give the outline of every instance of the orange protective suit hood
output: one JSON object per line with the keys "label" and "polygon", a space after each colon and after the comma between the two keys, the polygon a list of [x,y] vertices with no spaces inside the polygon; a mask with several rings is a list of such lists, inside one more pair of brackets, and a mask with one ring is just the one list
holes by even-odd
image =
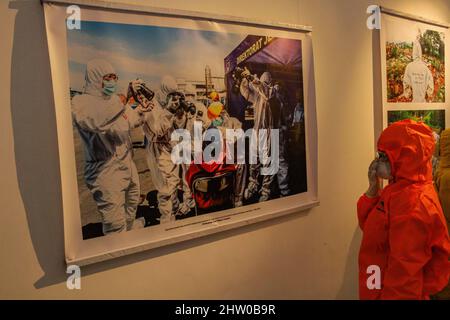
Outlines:
{"label": "orange protective suit hood", "polygon": [[412,120],[402,120],[391,125],[382,132],[378,141],[378,150],[387,154],[391,167],[391,173],[395,181],[405,179],[414,182],[428,182],[432,180],[432,167],[431,160],[435,147],[435,140],[433,136],[432,131],[428,126],[421,122],[417,122]]}

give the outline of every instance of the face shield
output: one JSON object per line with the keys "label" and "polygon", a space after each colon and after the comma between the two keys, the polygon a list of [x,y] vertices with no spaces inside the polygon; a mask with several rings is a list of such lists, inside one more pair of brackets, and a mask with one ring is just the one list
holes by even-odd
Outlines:
{"label": "face shield", "polygon": [[179,109],[181,102],[184,98],[184,96],[182,93],[175,91],[174,92],[170,92],[166,97],[166,104],[168,109],[175,110]]}
{"label": "face shield", "polygon": [[272,77],[270,73],[266,71],[267,72],[264,72],[261,76],[260,81],[269,86],[272,84]]}
{"label": "face shield", "polygon": [[164,76],[161,81],[159,89],[156,94],[156,98],[159,103],[165,108],[169,107],[168,106],[167,104],[169,100],[169,95],[177,91],[178,87],[176,81],[173,77],[169,76]]}
{"label": "face shield", "polygon": [[377,176],[383,179],[384,179],[388,180],[392,178],[391,172],[391,167],[389,159],[386,153],[382,152],[378,152],[377,155]]}

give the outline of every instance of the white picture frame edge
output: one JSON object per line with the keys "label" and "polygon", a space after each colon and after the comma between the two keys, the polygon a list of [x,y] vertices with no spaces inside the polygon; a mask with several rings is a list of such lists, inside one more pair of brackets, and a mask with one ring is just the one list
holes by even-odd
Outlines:
{"label": "white picture frame edge", "polygon": [[[67,264],[86,265],[187,240],[201,237],[220,232],[306,210],[319,205],[317,178],[318,140],[312,42],[310,28],[299,27],[293,28],[282,27],[283,33],[288,29],[302,36],[302,54],[309,63],[303,63],[303,75],[305,116],[308,120],[305,127],[307,158],[307,170],[308,188],[307,192],[283,198],[213,213],[175,222],[167,227],[163,225],[143,229],[112,236],[83,240],[77,185],[72,126],[70,106],[67,54],[67,42],[65,29],[57,28],[65,17],[65,4],[80,4],[85,1],[69,1],[65,0],[51,1],[43,0],[53,88],[57,129],[61,177],[64,224],[65,260]],[[180,19],[189,19],[192,13],[188,12],[183,16],[182,11],[176,10]],[[266,24],[267,28],[278,30],[278,25]],[[116,14],[124,8],[113,8],[112,12]],[[86,10],[101,10],[101,7],[90,7]],[[183,232],[175,231],[175,228],[185,228]],[[128,10],[119,14],[130,14]],[[255,28],[263,28],[260,23]],[[158,238],[161,233],[166,236]],[[152,235],[148,236],[151,228]]]}

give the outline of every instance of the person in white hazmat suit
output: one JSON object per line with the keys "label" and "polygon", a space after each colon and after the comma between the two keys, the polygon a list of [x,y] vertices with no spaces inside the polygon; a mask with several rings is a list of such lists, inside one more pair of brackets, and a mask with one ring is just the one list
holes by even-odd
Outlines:
{"label": "person in white hazmat suit", "polygon": [[143,124],[143,111],[147,111],[140,108],[134,110],[129,106],[123,104],[116,92],[118,78],[113,68],[106,60],[92,60],[87,62],[84,93],[72,98],[72,113],[74,125],[78,130],[85,147],[85,181],[92,194],[102,218],[103,230],[104,235],[112,234],[143,227],[144,223],[141,218],[136,221],[135,217],[140,195],[139,178],[135,164],[132,158],[132,143],[129,130]]}
{"label": "person in white hazmat suit", "polygon": [[410,62],[406,67],[403,79],[404,96],[409,99],[412,94],[412,102],[417,103],[422,103],[426,102],[426,96],[431,100],[434,90],[434,82],[433,77],[431,72],[422,58],[422,49],[420,43],[416,40],[413,44],[413,62]]}
{"label": "person in white hazmat suit", "polygon": [[[242,129],[242,123],[236,118],[229,115],[227,111],[223,108],[218,117],[212,123],[220,130],[222,137],[226,139],[226,155],[227,159],[233,159],[236,167],[236,172],[234,190],[234,207],[239,207],[243,205],[244,193],[244,188],[246,176],[246,165],[240,161],[239,157],[243,157],[242,162],[245,162],[245,155],[241,154],[240,156],[238,153],[239,151],[237,145],[239,140],[244,139],[243,131],[240,133]],[[231,129],[237,135],[233,135],[233,139],[227,140],[231,137],[227,137],[227,129]],[[215,102],[212,104],[222,104],[219,102]]]}
{"label": "person in white hazmat suit", "polygon": [[155,95],[156,100],[152,111],[146,114],[146,118],[143,128],[148,141],[147,150],[147,160],[153,182],[157,191],[158,206],[161,216],[159,220],[161,224],[170,222],[175,220],[175,215],[180,207],[177,190],[179,185],[181,185],[181,165],[173,162],[171,156],[172,150],[175,146],[177,142],[171,140],[171,136],[174,130],[178,128],[186,125],[186,119],[178,113],[180,105],[180,94],[175,79],[169,76],[164,76],[161,81],[160,87]]}
{"label": "person in white hazmat suit", "polygon": [[[208,128],[211,122],[207,116],[207,109],[205,105],[195,99],[195,89],[193,85],[187,84],[184,90],[184,96],[187,103],[189,103],[195,107],[193,113],[187,112],[182,113],[182,117],[186,120],[185,124],[179,123],[176,127],[180,129],[184,129],[188,130],[191,137],[191,149],[194,153],[194,139],[195,135],[194,130],[195,121],[201,123],[202,132]],[[183,202],[177,211],[176,215],[184,215],[189,213],[195,206],[195,201],[192,196],[192,193],[186,179],[186,174],[189,168],[190,164],[185,163],[181,164],[182,170],[183,198]]]}
{"label": "person in white hazmat suit", "polygon": [[[243,73],[243,77],[240,87],[240,91],[243,97],[253,105],[254,111],[254,133],[258,138],[258,143],[250,143],[253,150],[253,154],[257,154],[258,144],[262,143],[259,139],[259,129],[265,129],[266,133],[263,153],[268,160],[272,148],[271,143],[271,129],[273,129],[273,121],[271,109],[268,100],[275,96],[275,89],[272,85],[272,78],[269,72],[264,72],[259,79],[255,76],[251,76],[247,68]],[[244,192],[245,199],[248,199],[259,193],[260,195],[259,202],[268,201],[271,194],[271,185],[274,179],[276,172],[273,174],[267,174],[263,176],[261,188],[259,181],[260,172],[262,167],[266,168],[271,167],[269,163],[262,164],[259,156],[257,162],[258,163],[249,165],[249,182],[247,187]],[[253,81],[248,79],[253,77]]]}

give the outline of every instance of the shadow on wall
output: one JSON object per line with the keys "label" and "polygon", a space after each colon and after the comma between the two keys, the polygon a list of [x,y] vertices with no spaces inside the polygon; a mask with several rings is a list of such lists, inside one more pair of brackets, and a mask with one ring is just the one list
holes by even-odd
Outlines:
{"label": "shadow on wall", "polygon": [[54,106],[49,62],[43,11],[39,1],[10,1],[9,8],[17,11],[15,23],[11,70],[11,108],[17,175],[21,196],[25,207],[30,234],[39,264],[46,274],[34,284],[36,288],[44,287],[65,280],[63,229],[61,191]]}
{"label": "shadow on wall", "polygon": [[[43,10],[39,1],[10,1],[9,8],[17,11],[15,23],[11,70],[11,106],[17,174],[20,191],[26,212],[29,230],[36,255],[44,275],[33,284],[38,289],[66,281],[67,277],[64,259],[64,237],[61,186],[54,101]],[[309,210],[277,219],[259,223],[233,230],[222,232],[214,235],[131,255],[82,268],[83,276],[149,259],[245,233],[254,231],[281,223],[285,223],[306,216]]]}
{"label": "shadow on wall", "polygon": [[357,299],[359,298],[358,293],[358,277],[359,271],[358,262],[359,250],[362,237],[362,234],[359,228],[356,228],[352,238],[348,252],[344,273],[342,281],[342,285],[336,297],[337,300]]}

